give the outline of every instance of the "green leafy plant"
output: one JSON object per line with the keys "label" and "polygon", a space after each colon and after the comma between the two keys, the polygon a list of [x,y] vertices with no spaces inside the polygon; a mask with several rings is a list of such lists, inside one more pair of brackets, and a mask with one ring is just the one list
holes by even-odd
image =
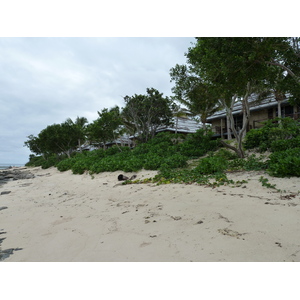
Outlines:
{"label": "green leafy plant", "polygon": [[233,160],[238,158],[237,154],[236,153],[224,148],[219,149],[216,153],[215,151],[214,156],[217,156],[223,158],[227,160]]}
{"label": "green leafy plant", "polygon": [[267,170],[270,175],[278,177],[286,177],[295,176],[300,177],[300,148],[295,148],[291,149],[288,149],[284,151],[275,152],[270,155],[268,163],[268,170]]}
{"label": "green leafy plant", "polygon": [[276,189],[276,184],[272,184],[268,182],[270,181],[266,178],[262,176],[261,176],[259,180],[260,183],[261,181],[262,185],[263,186],[269,188]]}
{"label": "green leafy plant", "polygon": [[[250,130],[246,135],[244,142],[244,147],[247,149],[252,149],[256,148],[263,152],[267,150],[276,151],[281,150],[285,147],[291,148],[292,147],[298,147],[299,142],[300,130],[299,122],[290,118],[278,118],[267,121],[262,128]],[[298,141],[291,141],[295,139]]]}
{"label": "green leafy plant", "polygon": [[204,158],[199,161],[199,165],[194,170],[200,174],[208,175],[209,174],[221,173],[225,171],[227,169],[228,165],[227,161],[224,158],[216,156],[212,156],[214,157],[208,157]]}

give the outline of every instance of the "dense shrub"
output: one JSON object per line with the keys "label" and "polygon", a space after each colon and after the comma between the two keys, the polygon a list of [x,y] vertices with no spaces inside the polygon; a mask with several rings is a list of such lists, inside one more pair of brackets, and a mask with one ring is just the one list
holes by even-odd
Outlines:
{"label": "dense shrub", "polygon": [[70,158],[68,159],[62,160],[62,161],[58,163],[56,167],[57,167],[58,170],[62,172],[65,171],[70,170],[76,162],[76,159],[72,158]]}
{"label": "dense shrub", "polygon": [[147,156],[144,164],[144,168],[147,170],[158,170],[163,163],[164,161],[164,157],[159,155],[152,154]]}
{"label": "dense shrub", "polygon": [[40,166],[41,166],[41,165],[45,159],[41,156],[37,156],[32,155],[30,156],[30,160],[28,163],[27,162],[25,166],[31,167]]}
{"label": "dense shrub", "polygon": [[267,162],[262,160],[261,158],[257,158],[254,154],[245,159],[239,158],[228,161],[228,170],[233,171],[239,170],[252,171],[265,170],[267,167]]}
{"label": "dense shrub", "polygon": [[267,169],[268,163],[267,161],[264,161],[260,158],[256,158],[254,154],[245,159],[244,168],[247,171],[253,170],[257,171],[259,170],[263,170]]}
{"label": "dense shrub", "polygon": [[212,141],[210,132],[206,135],[202,129],[193,134],[189,135],[188,137],[176,134],[166,133],[160,133],[151,140],[146,143],[137,145],[133,150],[127,147],[120,147],[114,146],[106,150],[100,149],[92,151],[88,151],[81,153],[73,153],[71,158],[64,157],[63,161],[51,160],[46,162],[42,159],[36,159],[38,165],[48,166],[57,165],[58,170],[63,171],[72,170],[74,174],[81,174],[87,171],[94,173],[109,171],[123,170],[125,172],[135,172],[143,168],[150,170],[158,170],[164,168],[170,169],[177,168],[181,168],[187,166],[187,160],[192,157],[199,157],[205,154],[209,151],[216,149],[217,145],[217,141]]}
{"label": "dense shrub", "polygon": [[202,129],[201,129],[196,132],[196,133],[188,135],[187,139],[180,146],[180,153],[191,158],[196,158],[200,157],[204,155],[208,152],[210,151],[214,151],[218,148],[219,144],[219,142],[215,140],[212,140],[212,135],[214,134],[210,131],[206,131]]}
{"label": "dense shrub", "polygon": [[170,168],[182,168],[187,166],[187,157],[183,155],[179,154],[174,154],[164,159],[163,164],[165,164]]}
{"label": "dense shrub", "polygon": [[202,174],[212,174],[224,172],[227,168],[228,164],[226,160],[224,158],[216,156],[210,156],[212,157],[207,157],[200,160],[199,163],[199,164],[195,169],[196,172]]}
{"label": "dense shrub", "polygon": [[44,169],[51,168],[49,167],[56,166],[61,160],[62,159],[66,157],[59,157],[56,155],[49,155],[45,158],[41,156],[34,156],[30,157],[30,161],[25,165],[28,166],[34,167],[38,166],[42,167]]}
{"label": "dense shrub", "polygon": [[[279,144],[276,144],[277,141],[291,140],[300,136],[300,123],[297,121],[290,118],[278,118],[267,121],[262,128],[250,130],[246,135],[244,142],[244,147],[247,149],[252,149],[257,148],[261,151],[271,150],[272,151],[278,151],[278,147],[279,148],[284,146],[284,142],[279,142]],[[287,142],[286,146],[289,147],[288,142]]]}
{"label": "dense shrub", "polygon": [[123,163],[122,170],[125,172],[136,172],[142,169],[144,164],[144,160],[141,156],[140,158],[136,157],[132,157],[128,159],[126,159]]}
{"label": "dense shrub", "polygon": [[268,171],[270,175],[278,177],[286,177],[295,176],[300,177],[300,148],[294,148],[292,149],[288,149],[284,151],[275,152],[270,155],[268,163]]}
{"label": "dense shrub", "polygon": [[273,140],[275,141],[271,142],[271,146],[270,148],[272,152],[281,151],[283,151],[289,149],[296,148],[300,148],[300,136],[297,137],[289,139],[279,140]]}
{"label": "dense shrub", "polygon": [[214,155],[215,156],[217,156],[223,158],[227,160],[231,160],[239,158],[238,157],[236,153],[228,150],[229,149],[222,148],[221,149],[217,151]]}
{"label": "dense shrub", "polygon": [[125,153],[131,150],[130,149],[129,147],[123,147],[113,146],[109,148],[106,150],[104,150],[100,149],[104,152],[104,156],[109,156],[118,154],[122,153]]}
{"label": "dense shrub", "polygon": [[75,162],[71,167],[72,172],[75,174],[82,174],[87,170],[89,170],[90,166],[88,162],[88,160],[80,159],[78,160],[75,161]]}

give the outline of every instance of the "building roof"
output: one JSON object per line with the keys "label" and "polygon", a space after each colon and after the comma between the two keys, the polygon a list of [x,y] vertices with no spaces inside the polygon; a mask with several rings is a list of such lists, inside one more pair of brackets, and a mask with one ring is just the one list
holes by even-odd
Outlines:
{"label": "building roof", "polygon": [[[197,121],[187,118],[182,117],[178,117],[177,132],[178,133],[194,133],[201,128],[202,128],[202,125],[197,122]],[[173,125],[169,126],[162,126],[157,129],[157,133],[167,131],[176,132],[176,118],[173,118]]]}
{"label": "building roof", "polygon": [[[254,94],[249,97],[250,111],[254,111],[261,110],[273,107],[278,105],[278,103],[275,99],[273,95],[267,97],[258,103],[256,101],[258,96]],[[224,109],[217,112],[211,116],[207,118],[207,122],[209,123],[214,120],[224,118],[226,118],[226,110]],[[233,109],[233,115],[241,114],[242,110],[242,102],[238,101],[240,102],[235,103]],[[285,104],[289,101],[286,99],[281,103]]]}

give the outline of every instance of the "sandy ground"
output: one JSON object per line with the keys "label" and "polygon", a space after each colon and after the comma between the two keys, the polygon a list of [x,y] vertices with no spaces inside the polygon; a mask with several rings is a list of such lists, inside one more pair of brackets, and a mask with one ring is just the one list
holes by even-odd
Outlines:
{"label": "sandy ground", "polygon": [[[117,179],[119,172],[97,174],[92,177],[88,174],[74,176],[70,171],[61,173],[54,168],[43,170],[39,168],[30,168],[31,172],[35,174],[35,178],[12,181],[0,186],[0,193],[7,190],[12,193],[0,195],[0,207],[8,207],[0,211],[1,249],[17,249],[3,262],[178,262],[268,262],[300,261],[300,178],[272,178],[265,174],[257,172],[243,172],[227,175],[234,180],[248,180],[239,187],[223,186],[215,188],[193,185],[170,184],[166,185],[145,184],[121,185]],[[262,186],[259,179],[262,175],[283,192]],[[142,171],[137,173],[137,179],[152,177],[157,173],[153,171]]]}

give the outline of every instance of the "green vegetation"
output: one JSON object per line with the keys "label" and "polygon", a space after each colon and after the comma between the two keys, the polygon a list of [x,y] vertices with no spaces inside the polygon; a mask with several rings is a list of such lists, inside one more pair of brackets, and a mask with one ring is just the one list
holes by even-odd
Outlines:
{"label": "green vegetation", "polygon": [[256,149],[261,152],[269,151],[273,152],[280,151],[293,148],[300,147],[300,129],[299,122],[294,120],[290,118],[277,118],[265,122],[263,127],[258,129],[253,129],[248,132],[245,139],[244,144],[245,149]]}
{"label": "green vegetation", "polygon": [[[222,145],[235,151],[240,158],[244,158],[245,154],[242,142],[249,124],[250,114],[250,97],[258,103],[268,95],[272,95],[279,105],[289,92],[291,104],[299,104],[300,64],[300,38],[276,37],[197,37],[195,43],[186,51],[187,65],[177,65],[170,70],[171,80],[176,83],[172,90],[175,95],[175,99],[188,107],[191,112],[198,115],[203,123],[215,110],[222,109],[226,111],[228,133],[232,132],[237,142],[235,146],[231,147],[227,144]],[[236,103],[240,103],[243,108],[243,122],[237,126],[233,114],[233,108]],[[231,139],[231,133],[228,138]]]}
{"label": "green vegetation", "polygon": [[271,176],[281,177],[300,176],[300,123],[297,121],[290,118],[276,118],[278,119],[269,120],[262,128],[250,130],[246,136],[244,145],[246,149],[256,149],[261,152],[268,151],[272,152],[267,163],[267,171]]}
{"label": "green vegetation", "polygon": [[[271,37],[221,38],[196,38],[195,44],[186,51],[187,65],[177,65],[170,70],[171,81],[175,82],[172,92],[175,96],[168,98],[154,88],[146,88],[146,95],[124,96],[124,108],[115,107],[110,109],[105,108],[98,112],[98,119],[87,125],[87,119],[77,117],[75,122],[68,118],[64,123],[51,125],[41,131],[38,136],[30,135],[25,144],[36,156],[31,156],[28,166],[40,166],[44,169],[54,165],[61,171],[71,170],[75,174],[81,174],[85,172],[96,173],[111,171],[135,172],[141,169],[152,170],[159,170],[159,174],[154,178],[145,180],[160,183],[195,183],[212,185],[231,184],[226,176],[226,172],[257,170],[263,170],[274,176],[300,176],[300,127],[298,122],[288,118],[280,118],[271,120],[262,127],[246,133],[249,124],[250,112],[250,95],[258,103],[271,93],[278,104],[278,116],[281,112],[280,105],[286,94],[290,94],[289,101],[294,105],[299,105],[300,63],[300,38]],[[176,133],[178,116],[184,112],[175,102],[183,103],[189,110],[188,114],[199,117],[204,125],[204,129],[185,136],[177,134],[155,134],[160,126],[171,126],[177,116]],[[236,140],[235,144],[212,139],[212,132],[205,129],[205,122],[209,116],[222,108],[226,111],[227,133],[232,132]],[[138,144],[132,149],[117,145],[106,150],[107,145],[125,133],[135,136],[134,143]],[[237,126],[233,116],[233,106],[238,103],[243,107],[243,122]],[[246,150],[262,152],[271,151],[270,157],[247,155]],[[83,152],[81,146],[85,144],[92,145],[99,149],[89,152]],[[188,163],[193,158],[193,167]],[[267,185],[266,181],[262,180],[262,184]]]}
{"label": "green vegetation", "polygon": [[147,95],[134,95],[130,97],[126,96],[124,97],[125,105],[122,114],[124,124],[128,131],[132,134],[139,133],[137,139],[141,142],[146,142],[152,138],[153,138],[159,126],[164,125],[169,126],[172,122],[172,108],[174,107],[174,103],[167,97],[163,97],[163,94],[157,90],[153,88],[146,88]]}
{"label": "green vegetation", "polygon": [[262,186],[264,186],[268,188],[275,189],[276,189],[276,184],[272,184],[268,182],[270,181],[266,178],[262,176],[261,176],[259,180],[262,184]]}
{"label": "green vegetation", "polygon": [[[132,150],[127,147],[120,147],[114,146],[106,150],[102,149],[73,154],[71,158],[63,157],[58,157],[53,156],[45,161],[42,157],[32,157],[30,161],[27,165],[32,166],[40,165],[44,167],[56,166],[61,171],[71,170],[75,174],[81,174],[88,170],[91,173],[100,173],[100,172],[121,170],[125,172],[135,172],[142,169],[151,170],[158,170],[166,167],[170,169],[186,167],[188,159],[198,157],[203,155],[209,151],[215,150],[217,146],[217,142],[210,139],[211,134],[205,135],[204,130],[200,130],[196,134],[185,137],[178,135],[167,133],[161,133],[147,143],[140,144]],[[182,144],[177,142],[178,139],[183,140]],[[190,146],[194,150],[191,152]]]}
{"label": "green vegetation", "polygon": [[292,148],[294,149],[289,149],[282,151],[275,152],[270,155],[269,166],[268,171],[270,175],[278,177],[288,177],[295,176],[300,177],[300,148]]}
{"label": "green vegetation", "polygon": [[[300,134],[298,122],[290,119],[280,119],[277,123],[269,122],[262,128],[250,131],[246,136],[244,145],[246,149],[271,150],[271,154],[268,158],[262,154],[258,156],[253,153],[246,158],[239,158],[236,153],[221,147],[219,141],[211,139],[212,132],[202,130],[198,130],[195,134],[183,135],[167,133],[160,133],[146,143],[139,144],[134,148],[114,146],[106,150],[102,149],[80,153],[73,153],[71,157],[65,156],[50,155],[46,160],[40,156],[32,156],[27,166],[40,166],[44,168],[54,166],[61,171],[71,170],[75,174],[82,174],[87,171],[91,174],[105,172],[121,171],[128,172],[136,172],[142,169],[151,170],[159,170],[158,175],[150,179],[133,181],[134,183],[155,182],[159,184],[166,183],[184,183],[188,184],[195,183],[214,186],[225,184],[234,184],[227,178],[226,173],[239,171],[264,170],[273,176],[282,177],[296,176],[300,177],[300,155],[299,138]],[[189,164],[190,159],[197,159],[192,168]],[[272,187],[264,180],[260,180],[264,186]],[[291,149],[281,150],[287,143]]]}

